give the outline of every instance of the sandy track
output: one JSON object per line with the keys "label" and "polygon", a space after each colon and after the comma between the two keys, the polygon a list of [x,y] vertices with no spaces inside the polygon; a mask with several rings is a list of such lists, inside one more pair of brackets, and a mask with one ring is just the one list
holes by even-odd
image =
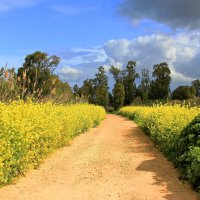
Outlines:
{"label": "sandy track", "polygon": [[59,150],[48,158],[41,166],[39,170],[33,170],[24,177],[19,179],[18,183],[14,185],[10,185],[0,189],[0,200],[108,200],[112,199],[117,200],[158,200],[162,199],[173,200],[193,200],[197,199],[196,193],[191,190],[189,185],[181,183],[178,179],[179,175],[170,162],[165,159],[161,154],[153,145],[149,138],[143,134],[141,130],[132,122],[122,117],[114,115],[107,115],[106,120],[97,128],[93,129],[87,133],[81,135],[73,140],[71,145]]}

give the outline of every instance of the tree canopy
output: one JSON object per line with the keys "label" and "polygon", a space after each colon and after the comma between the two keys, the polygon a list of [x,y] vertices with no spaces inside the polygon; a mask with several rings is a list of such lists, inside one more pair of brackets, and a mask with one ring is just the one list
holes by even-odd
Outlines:
{"label": "tree canopy", "polygon": [[165,62],[158,64],[153,66],[153,71],[152,75],[154,79],[154,80],[151,81],[151,91],[150,98],[154,100],[162,99],[166,99],[170,97],[170,90],[171,76],[171,72],[167,63]]}
{"label": "tree canopy", "polygon": [[195,97],[196,91],[195,87],[193,86],[189,87],[191,86],[180,86],[176,88],[172,93],[171,99],[172,98],[174,100],[185,100],[190,99]]}
{"label": "tree canopy", "polygon": [[24,62],[23,67],[19,68],[18,70],[19,84],[21,84],[24,95],[30,94],[43,95],[47,95],[51,93],[52,88],[52,84],[54,80],[53,72],[60,62],[60,58],[56,56],[48,56],[46,53],[38,51],[31,54],[27,55]]}

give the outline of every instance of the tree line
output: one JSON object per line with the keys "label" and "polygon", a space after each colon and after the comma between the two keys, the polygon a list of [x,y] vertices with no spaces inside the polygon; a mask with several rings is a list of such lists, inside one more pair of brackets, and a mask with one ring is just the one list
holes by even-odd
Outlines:
{"label": "tree line", "polygon": [[[129,105],[133,103],[141,103],[145,104],[149,101],[160,100],[172,99],[181,100],[191,99],[196,97],[200,97],[200,78],[192,82],[191,86],[180,86],[171,93],[170,86],[172,80],[170,68],[166,62],[161,63],[153,66],[153,71],[151,77],[148,69],[142,69],[140,75],[136,70],[136,62],[130,60],[124,70],[122,70],[114,66],[111,66],[109,71],[113,77],[114,81],[112,92],[109,92],[108,77],[105,70],[103,66],[99,67],[98,71],[93,79],[86,79],[81,87],[76,84],[73,89],[73,92],[76,97],[83,97],[87,98],[88,102],[91,103],[103,106],[108,110],[112,109],[116,110],[124,106]],[[140,79],[140,82],[139,86],[136,86],[136,79]]]}
{"label": "tree line", "polygon": [[[142,69],[140,75],[136,70],[136,61],[129,61],[123,70],[113,66],[110,67],[109,72],[112,76],[114,81],[114,85],[112,91],[109,90],[108,78],[107,73],[103,66],[99,67],[98,71],[93,79],[86,79],[80,88],[76,83],[72,90],[68,82],[64,82],[55,74],[55,70],[60,62],[60,58],[55,55],[50,56],[46,53],[38,51],[26,56],[23,65],[16,72],[14,68],[10,69],[6,66],[1,68],[0,73],[0,101],[8,101],[17,99],[21,99],[25,100],[29,98],[33,98],[37,100],[53,99],[57,102],[82,101],[86,101],[90,103],[100,105],[104,107],[108,110],[112,109],[116,110],[123,106],[129,105],[135,103],[147,103],[150,101],[168,99],[176,99],[180,100],[191,99],[196,97],[200,97],[200,78],[192,82],[191,86],[180,86],[171,93],[170,89],[171,77],[171,72],[168,64],[164,62],[153,66],[153,71],[151,76],[148,69]],[[136,80],[140,78],[140,83],[137,87]]]}

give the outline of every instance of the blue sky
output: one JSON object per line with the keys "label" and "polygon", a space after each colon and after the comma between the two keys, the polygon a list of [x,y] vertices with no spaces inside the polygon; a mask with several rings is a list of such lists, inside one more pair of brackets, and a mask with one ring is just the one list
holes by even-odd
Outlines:
{"label": "blue sky", "polygon": [[0,12],[0,22],[1,28],[0,32],[1,36],[0,40],[1,44],[0,54],[7,54],[14,53],[17,51],[33,51],[39,49],[44,51],[62,49],[68,49],[76,47],[87,47],[99,45],[112,38],[116,39],[124,37],[131,38],[142,33],[131,28],[130,24],[118,16],[115,9],[118,1],[94,1],[90,0],[84,1],[80,0],[76,1],[69,0],[65,1],[59,0],[54,1],[44,0],[30,6],[22,6],[16,7],[14,6],[8,10]]}
{"label": "blue sky", "polygon": [[[108,1],[104,0],[76,0],[78,1],[67,0],[0,0],[0,65],[3,66],[7,62],[9,66],[19,67],[23,62],[25,56],[37,50],[44,51],[50,54],[55,54],[61,57],[62,61],[56,72],[63,80],[68,81],[72,84],[80,83],[86,78],[92,77],[100,65],[104,65],[108,71],[110,65],[114,65],[120,68],[124,67],[128,60],[136,60],[138,64],[138,72],[143,68],[147,68],[151,69],[153,65],[166,60],[170,65],[172,72],[174,81],[173,85],[183,84],[188,84],[193,80],[200,77],[200,70],[199,61],[200,49],[199,14],[193,15],[190,13],[200,13],[198,0],[179,0],[174,4],[172,0],[163,0],[161,5],[158,0],[152,0],[150,5],[149,0],[112,0]],[[178,11],[185,4],[190,12]],[[189,7],[188,2],[192,2]],[[183,22],[183,13],[185,13]]]}

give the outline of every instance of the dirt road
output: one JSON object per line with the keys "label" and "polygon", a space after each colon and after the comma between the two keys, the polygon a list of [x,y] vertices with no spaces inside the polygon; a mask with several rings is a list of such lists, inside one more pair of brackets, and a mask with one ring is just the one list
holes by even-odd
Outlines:
{"label": "dirt road", "polygon": [[162,199],[173,200],[193,200],[197,199],[196,193],[191,190],[189,185],[181,183],[178,179],[179,175],[170,162],[166,160],[154,146],[150,140],[133,122],[121,117],[114,115],[107,115],[106,120],[97,128],[93,129],[87,133],[81,135],[73,140],[70,145],[59,150],[48,158],[41,166],[39,170],[33,170],[24,177],[19,179],[17,184],[4,187],[0,191],[0,200],[111,200],[158,200]]}

